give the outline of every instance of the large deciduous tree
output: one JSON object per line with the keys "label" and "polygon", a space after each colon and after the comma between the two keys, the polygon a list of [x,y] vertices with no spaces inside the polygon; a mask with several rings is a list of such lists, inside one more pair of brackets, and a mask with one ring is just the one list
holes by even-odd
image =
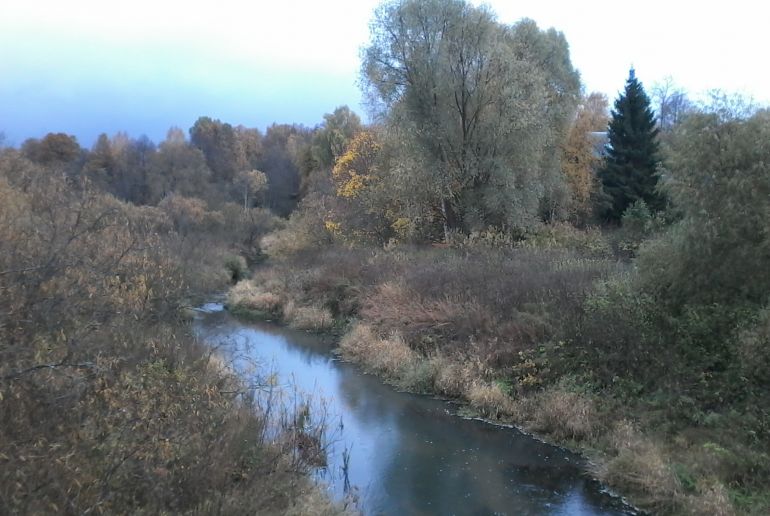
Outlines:
{"label": "large deciduous tree", "polygon": [[190,138],[192,145],[201,150],[206,157],[206,161],[214,176],[214,180],[231,183],[238,172],[247,168],[247,159],[236,132],[231,125],[208,117],[200,117],[190,130]]}
{"label": "large deciduous tree", "polygon": [[347,106],[340,106],[335,109],[333,113],[324,114],[324,121],[314,134],[312,144],[311,151],[317,167],[322,169],[332,167],[337,159],[344,153],[350,140],[362,129],[360,117]]}
{"label": "large deciduous tree", "polygon": [[619,221],[627,208],[638,201],[644,201],[650,208],[657,209],[661,208],[663,203],[662,198],[656,189],[658,181],[657,167],[659,162],[658,130],[654,113],[650,105],[650,100],[632,68],[629,73],[624,92],[615,101],[608,132],[608,144],[605,164],[599,172],[604,192],[603,214],[606,219],[612,221]]}
{"label": "large deciduous tree", "polygon": [[86,158],[83,168],[83,173],[92,180],[102,189],[106,191],[114,191],[114,176],[116,168],[116,162],[115,155],[109,137],[104,133],[100,134],[90,152]]}
{"label": "large deciduous tree", "polygon": [[171,194],[190,197],[206,197],[207,192],[210,188],[209,183],[211,172],[207,165],[206,159],[202,151],[186,143],[184,132],[178,128],[172,128],[168,131],[166,140],[161,143],[156,153],[151,156],[147,179],[148,199],[150,203],[155,204]]}
{"label": "large deciduous tree", "polygon": [[450,230],[467,230],[487,226],[524,226],[534,221],[544,199],[553,197],[561,181],[558,152],[578,98],[580,78],[570,63],[568,46],[562,34],[552,30],[543,33],[528,19],[509,27],[498,22],[487,7],[475,7],[462,0],[400,0],[383,3],[375,12],[370,45],[363,53],[362,76],[373,110],[387,123],[403,150],[402,156],[411,155],[414,159],[402,161],[398,176],[416,186],[409,191],[431,205],[443,223],[445,237]]}
{"label": "large deciduous tree", "polygon": [[22,145],[22,151],[25,156],[32,161],[41,165],[62,167],[75,163],[81,156],[82,150],[75,137],[62,133],[49,133],[40,140],[34,139],[28,139]]}

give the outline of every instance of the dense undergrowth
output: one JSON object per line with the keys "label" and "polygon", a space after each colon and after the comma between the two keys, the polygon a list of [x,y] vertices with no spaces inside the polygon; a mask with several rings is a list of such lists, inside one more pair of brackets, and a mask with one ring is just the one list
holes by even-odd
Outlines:
{"label": "dense undergrowth", "polygon": [[[430,210],[372,232],[371,225],[387,219],[365,195],[351,196],[345,188],[307,195],[285,225],[261,240],[271,262],[230,292],[230,305],[248,314],[278,318],[302,328],[345,330],[339,345],[341,355],[402,388],[459,398],[487,418],[509,421],[583,450],[595,460],[594,474],[644,508],[663,513],[716,514],[765,514],[770,512],[770,373],[770,170],[770,112],[717,96],[712,104],[693,110],[665,135],[665,156],[656,180],[667,205],[654,210],[638,199],[624,211],[619,224],[602,230],[572,227],[553,213],[532,225],[449,228],[450,214],[440,203],[425,204]],[[401,169],[385,160],[374,171]],[[425,244],[443,232],[443,244]],[[374,178],[360,188],[381,184]],[[398,208],[402,201],[386,196]]]}
{"label": "dense undergrowth", "polygon": [[693,311],[692,316],[669,313],[638,285],[645,280],[633,264],[613,258],[609,242],[598,235],[555,226],[520,244],[491,247],[456,245],[448,248],[399,246],[384,250],[328,246],[306,252],[294,252],[255,270],[253,277],[231,289],[229,306],[253,316],[282,320],[299,328],[344,331],[339,347],[341,355],[400,388],[465,400],[470,408],[488,419],[511,422],[556,441],[585,451],[594,463],[593,473],[641,507],[655,512],[701,514],[764,513],[769,506],[768,402],[758,361],[767,360],[768,320],[766,310],[736,326],[717,337],[729,340],[730,367],[715,369],[711,354],[693,349],[693,341],[723,318]]}
{"label": "dense undergrowth", "polygon": [[213,240],[201,247],[202,231],[192,239],[184,229],[207,222],[203,206],[174,207],[139,207],[122,202],[93,188],[88,182],[52,169],[35,166],[13,151],[0,153],[0,491],[0,514],[231,514],[264,513],[328,514],[341,512],[306,475],[310,465],[296,447],[303,431],[291,425],[270,433],[266,407],[252,401],[251,387],[193,337],[182,310],[200,294],[225,287],[243,259],[225,266],[227,255]]}

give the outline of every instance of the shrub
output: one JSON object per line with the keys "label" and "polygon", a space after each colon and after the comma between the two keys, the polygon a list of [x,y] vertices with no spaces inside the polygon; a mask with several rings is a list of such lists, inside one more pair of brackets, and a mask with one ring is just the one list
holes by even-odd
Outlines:
{"label": "shrub", "polygon": [[640,250],[640,270],[649,288],[659,294],[661,300],[674,307],[687,303],[701,304],[747,302],[763,304],[770,289],[770,234],[766,218],[770,210],[770,129],[770,111],[764,110],[748,117],[703,113],[690,115],[674,134],[671,154],[664,184],[666,191],[683,217],[665,238]]}
{"label": "shrub", "polygon": [[[253,403],[253,390],[208,355],[178,318],[179,307],[186,304],[191,292],[184,279],[198,275],[200,264],[179,252],[185,239],[159,216],[160,210],[132,207],[52,171],[29,169],[29,174],[8,176],[4,156],[0,155],[0,334],[0,514],[95,513],[122,514],[282,513],[311,489],[305,467],[290,450],[267,438],[266,408]],[[199,202],[176,198],[164,205],[183,227],[206,222]],[[223,256],[205,251],[206,267],[213,261],[222,272]]]}
{"label": "shrub", "polygon": [[225,261],[224,265],[230,276],[231,281],[234,285],[245,278],[248,272],[246,261],[242,256],[229,256]]}
{"label": "shrub", "polygon": [[575,337],[571,338],[560,366],[568,373],[573,360],[583,363],[602,384],[612,384],[619,378],[638,380],[648,378],[650,372],[660,370],[670,351],[660,346],[657,330],[651,321],[657,309],[655,301],[651,296],[637,290],[634,273],[624,273],[597,282],[594,289],[587,297],[575,323]]}
{"label": "shrub", "polygon": [[770,307],[765,307],[759,313],[754,321],[738,332],[736,351],[738,368],[744,376],[750,379],[761,388],[770,386],[770,347]]}
{"label": "shrub", "polygon": [[409,363],[401,370],[399,379],[396,383],[399,387],[410,392],[425,393],[431,393],[435,391],[435,379],[439,371],[437,367],[437,363],[429,359],[421,358]]}
{"label": "shrub", "polygon": [[613,245],[620,256],[627,258],[631,258],[636,255],[640,247],[644,242],[663,230],[666,222],[661,214],[652,212],[643,200],[637,200],[626,209],[621,218],[621,228],[613,235]]}
{"label": "shrub", "polygon": [[278,230],[263,237],[260,244],[265,253],[272,258],[283,259],[304,251],[317,250],[332,243],[332,236],[326,228],[324,217],[326,212],[323,206],[323,200],[317,196],[308,196],[302,202],[296,211],[292,213],[285,228]]}

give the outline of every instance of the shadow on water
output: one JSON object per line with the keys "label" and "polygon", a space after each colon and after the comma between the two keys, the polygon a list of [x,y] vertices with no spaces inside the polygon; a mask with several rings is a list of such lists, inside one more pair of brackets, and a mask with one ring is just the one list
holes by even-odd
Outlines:
{"label": "shadow on water", "polygon": [[633,514],[632,509],[603,491],[599,484],[581,474],[582,462],[579,456],[537,440],[516,430],[458,417],[453,403],[422,396],[398,392],[374,377],[362,374],[356,367],[335,360],[330,352],[335,345],[331,340],[269,324],[246,324],[232,318],[217,305],[203,305],[196,323],[196,332],[208,343],[233,360],[238,368],[256,362],[270,370],[278,383],[311,394],[330,429],[327,435],[328,465],[317,472],[335,496],[343,497],[349,485],[355,486],[361,508],[368,514],[509,514],[600,515]]}

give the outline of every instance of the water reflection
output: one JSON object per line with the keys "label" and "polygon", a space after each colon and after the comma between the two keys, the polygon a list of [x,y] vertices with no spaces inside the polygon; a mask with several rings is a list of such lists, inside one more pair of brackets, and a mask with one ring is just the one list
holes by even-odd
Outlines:
{"label": "water reflection", "polygon": [[334,360],[330,352],[334,343],[315,336],[266,324],[248,325],[236,321],[223,312],[208,311],[200,316],[196,328],[205,340],[236,359],[237,367],[246,368],[255,361],[274,370],[280,384],[296,386],[316,399],[312,412],[323,412],[330,428],[328,466],[318,474],[328,481],[335,495],[342,496],[344,491],[343,455],[350,451],[347,473],[351,484],[356,486],[362,507],[367,514],[544,514],[589,515],[629,514],[633,512],[618,500],[603,493],[598,484],[581,476],[578,457],[512,430],[458,417],[453,404],[427,397],[397,392],[374,377],[362,374],[353,366]]}

